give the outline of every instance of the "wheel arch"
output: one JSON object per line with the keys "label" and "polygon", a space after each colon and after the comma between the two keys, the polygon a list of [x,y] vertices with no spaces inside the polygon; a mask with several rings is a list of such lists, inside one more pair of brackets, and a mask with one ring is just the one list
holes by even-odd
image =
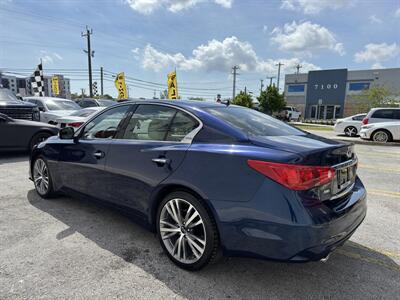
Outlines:
{"label": "wheel arch", "polygon": [[170,193],[179,191],[186,192],[192,195],[202,202],[204,206],[216,223],[219,236],[220,236],[220,230],[217,215],[213,206],[204,193],[194,187],[190,187],[184,184],[180,183],[169,183],[171,184],[166,184],[162,186],[155,191],[153,193],[151,197],[151,206],[148,221],[150,226],[152,230],[156,231],[156,221],[157,211],[160,204],[165,197]]}
{"label": "wheel arch", "polygon": [[32,142],[34,137],[39,134],[43,133],[47,133],[51,136],[55,135],[53,134],[55,133],[50,130],[46,129],[41,129],[37,131],[31,136],[31,138],[29,140],[27,147],[29,148]]}
{"label": "wheel arch", "polygon": [[384,132],[388,133],[389,138],[388,142],[393,141],[393,135],[390,130],[383,128],[379,128],[375,130],[374,130],[370,136],[371,138],[371,140],[373,140],[373,136],[376,135],[374,134],[380,131],[384,131]]}

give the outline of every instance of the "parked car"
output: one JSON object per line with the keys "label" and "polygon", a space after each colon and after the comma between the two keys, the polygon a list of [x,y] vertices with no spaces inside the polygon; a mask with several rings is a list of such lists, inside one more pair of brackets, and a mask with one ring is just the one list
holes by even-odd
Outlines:
{"label": "parked car", "polygon": [[343,134],[343,133],[347,136],[353,137],[358,135],[360,131],[362,123],[362,120],[366,117],[366,113],[362,114],[359,114],[340,119],[337,119],[335,124],[334,127],[334,131],[338,133]]}
{"label": "parked car", "polygon": [[8,89],[0,88],[0,113],[4,114],[12,118],[17,119],[22,119],[35,121],[39,121],[40,117],[39,110],[37,106],[31,103],[27,103],[20,100]]}
{"label": "parked car", "polygon": [[180,267],[191,270],[200,269],[223,254],[229,256],[247,256],[297,262],[326,259],[329,253],[349,239],[366,215],[366,190],[356,174],[357,158],[351,144],[327,139],[304,132],[262,113],[239,106],[198,101],[127,101],[105,109],[91,118],[76,131],[71,126],[61,129],[58,137],[53,137],[36,147],[30,158],[31,175],[37,192],[43,198],[53,197],[58,191],[111,203],[127,213],[131,213],[137,220],[156,232],[161,245],[169,258]]}
{"label": "parked car", "polygon": [[67,99],[51,97],[25,97],[24,100],[37,105],[40,111],[40,121],[45,123],[54,124],[56,123],[56,119],[60,117],[68,115],[82,108],[79,105],[72,101]]}
{"label": "parked car", "polygon": [[37,144],[45,140],[49,137],[58,133],[58,129],[54,126],[47,124],[42,123],[28,120],[13,119],[6,115],[0,113],[0,151],[30,150]]}
{"label": "parked car", "polygon": [[73,113],[66,116],[62,117],[56,119],[55,123],[58,127],[63,128],[67,126],[76,127],[76,128],[81,126],[90,116],[104,109],[104,107],[88,107],[90,108],[86,108],[73,112]]}
{"label": "parked car", "polygon": [[362,120],[363,125],[374,123],[387,122],[400,121],[400,108],[372,108],[368,113],[366,117]]}
{"label": "parked car", "polygon": [[396,122],[390,122],[374,123],[362,126],[360,133],[360,137],[363,139],[367,139],[375,141],[384,143],[394,141],[400,141],[400,120]]}
{"label": "parked car", "polygon": [[99,99],[85,98],[78,101],[77,102],[82,108],[93,107],[107,107],[116,104],[117,102],[112,100],[106,99]]}
{"label": "parked car", "polygon": [[301,112],[297,110],[297,108],[291,106],[287,106],[278,114],[278,118],[281,119],[288,121],[290,121],[294,120],[295,121],[299,121],[301,117]]}

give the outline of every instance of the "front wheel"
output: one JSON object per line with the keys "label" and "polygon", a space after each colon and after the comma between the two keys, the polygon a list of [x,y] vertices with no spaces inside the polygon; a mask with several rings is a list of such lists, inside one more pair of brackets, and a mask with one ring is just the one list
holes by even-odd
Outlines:
{"label": "front wheel", "polygon": [[160,204],[157,215],[157,231],[159,240],[164,250],[172,261],[181,268],[194,271],[204,267],[216,258],[219,248],[219,238],[216,224],[212,216],[202,202],[192,195],[186,192],[174,192],[167,196]]}
{"label": "front wheel", "polygon": [[49,198],[53,196],[54,196],[54,192],[52,184],[52,178],[51,178],[47,163],[46,162],[43,158],[39,156],[33,163],[33,170],[32,175],[36,191],[42,198]]}

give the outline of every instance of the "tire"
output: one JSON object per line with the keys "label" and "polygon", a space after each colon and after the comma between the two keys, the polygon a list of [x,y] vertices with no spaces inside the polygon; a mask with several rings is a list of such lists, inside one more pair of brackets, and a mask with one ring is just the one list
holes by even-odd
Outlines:
{"label": "tire", "polygon": [[392,139],[391,133],[386,130],[381,129],[376,131],[372,134],[372,138],[371,139],[376,142],[385,143],[390,142]]}
{"label": "tire", "polygon": [[33,162],[32,167],[32,176],[34,183],[36,191],[40,197],[45,198],[50,198],[55,196],[55,192],[54,192],[52,180],[47,163],[42,156],[37,156]]}
{"label": "tire", "polygon": [[47,132],[38,132],[40,133],[36,133],[31,139],[29,146],[29,150],[32,151],[33,147],[41,142],[45,140],[51,136],[51,134]]}
{"label": "tire", "polygon": [[177,191],[166,196],[159,206],[156,219],[157,233],[158,238],[163,249],[172,262],[181,268],[192,271],[199,270],[210,263],[215,261],[218,256],[219,250],[219,237],[218,232],[214,218],[202,202],[191,194],[183,191]]}
{"label": "tire", "polygon": [[345,135],[351,137],[352,137],[356,136],[358,132],[356,127],[352,126],[349,126],[344,129],[344,131]]}

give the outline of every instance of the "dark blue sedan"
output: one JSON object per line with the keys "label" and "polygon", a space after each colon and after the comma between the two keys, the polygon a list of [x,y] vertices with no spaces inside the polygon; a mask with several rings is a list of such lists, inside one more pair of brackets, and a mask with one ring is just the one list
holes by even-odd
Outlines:
{"label": "dark blue sedan", "polygon": [[138,221],[157,233],[161,245],[171,260],[180,267],[192,270],[200,269],[220,256],[247,256],[297,262],[326,259],[329,253],[349,239],[366,216],[366,190],[356,174],[357,158],[351,145],[323,138],[306,133],[260,112],[232,105],[192,101],[148,101],[129,101],[109,107],[97,114],[75,131],[72,127],[63,128],[57,137],[52,137],[38,145],[31,154],[31,177],[40,196],[48,198],[61,192],[110,204],[131,215]]}

